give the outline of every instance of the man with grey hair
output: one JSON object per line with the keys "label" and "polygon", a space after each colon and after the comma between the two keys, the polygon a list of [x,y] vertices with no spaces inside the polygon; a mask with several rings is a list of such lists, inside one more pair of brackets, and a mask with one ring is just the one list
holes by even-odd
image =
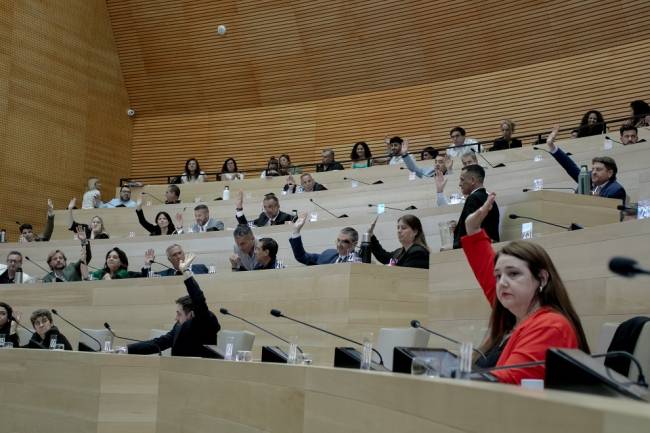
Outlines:
{"label": "man with grey hair", "polygon": [[229,259],[231,264],[232,271],[250,271],[255,269],[257,264],[255,252],[256,240],[252,230],[248,225],[240,224],[235,229],[233,233],[235,244],[233,253]]}
{"label": "man with grey hair", "polygon": [[318,164],[316,170],[317,172],[321,172],[339,170],[345,170],[341,163],[335,161],[335,152],[331,149],[324,149],[322,152],[322,164]]}
{"label": "man with grey hair", "polygon": [[307,213],[302,213],[294,224],[293,233],[289,240],[295,259],[306,266],[336,263],[349,262],[361,262],[360,258],[355,251],[359,236],[357,231],[351,227],[346,227],[340,230],[335,243],[336,249],[328,249],[319,254],[317,253],[307,253],[304,249],[300,232],[307,219]]}
{"label": "man with grey hair", "polygon": [[[171,263],[172,268],[167,267],[164,271],[156,272],[154,274],[161,277],[182,275],[180,268],[180,263],[185,261],[185,253],[182,247],[177,244],[173,244],[166,248],[167,259]],[[144,266],[142,269],[142,275],[145,277],[150,276],[152,263],[155,262],[155,251],[152,249],[148,249],[145,253],[145,261]],[[191,270],[193,274],[205,274],[209,273],[208,268],[202,264],[191,264]]]}

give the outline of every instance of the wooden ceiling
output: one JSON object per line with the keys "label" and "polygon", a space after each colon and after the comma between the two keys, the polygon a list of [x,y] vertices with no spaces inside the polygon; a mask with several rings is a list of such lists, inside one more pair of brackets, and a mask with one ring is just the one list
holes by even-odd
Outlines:
{"label": "wooden ceiling", "polygon": [[[374,100],[381,123],[401,128],[400,113],[414,109],[407,97],[423,85],[435,93],[439,83],[499,73],[587,55],[607,53],[616,56],[618,49],[650,38],[650,9],[635,1],[345,1],[314,0],[308,1],[106,0],[130,101],[136,112],[132,174],[159,172],[181,165],[187,154],[171,150],[180,142],[214,168],[229,154],[252,164],[265,160],[271,154],[290,151],[300,159],[313,159],[323,145],[348,147],[358,139],[380,139],[386,131],[360,136],[357,130],[332,139],[318,131],[332,130],[358,112],[365,112],[359,121],[372,116],[360,95],[382,95]],[[431,111],[440,109],[417,105],[414,115],[428,120],[403,128],[408,134],[431,134]],[[517,91],[536,83],[518,83],[516,75],[512,81],[482,82],[497,92]],[[322,120],[313,104],[319,101],[341,102],[340,114]],[[456,89],[460,103],[451,110],[471,110],[473,106],[462,101],[472,96],[463,88]],[[228,136],[228,142],[214,143],[228,130],[248,131],[245,140]],[[443,125],[429,138],[440,141],[454,123]],[[585,90],[590,88],[590,75],[610,74],[598,69],[584,74]],[[289,133],[268,133],[276,125],[289,125]],[[156,152],[160,159],[154,164],[146,163],[139,155],[149,158]],[[620,59],[622,74],[630,63],[640,59]],[[216,34],[219,23],[229,28],[224,37]],[[601,107],[621,112],[626,104],[622,100],[617,107]],[[268,138],[273,148],[265,149]],[[592,107],[580,107],[578,113]]]}

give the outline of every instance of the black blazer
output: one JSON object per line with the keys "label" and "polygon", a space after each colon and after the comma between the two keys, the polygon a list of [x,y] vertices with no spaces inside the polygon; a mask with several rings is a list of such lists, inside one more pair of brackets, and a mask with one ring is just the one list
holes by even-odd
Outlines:
{"label": "black blazer", "polygon": [[[151,236],[155,236],[163,234],[162,233],[161,229],[157,224],[155,225],[147,221],[142,210],[140,209],[136,209],[136,213],[140,224],[144,228],[149,232]],[[175,228],[174,224],[170,221],[166,234],[169,235],[173,234],[175,232]]]}
{"label": "black blazer", "polygon": [[[283,225],[287,222],[294,222],[295,216],[279,211],[278,215],[274,221],[272,221],[271,225]],[[266,226],[269,220],[268,216],[262,211],[257,219],[256,218],[253,222],[256,227],[261,227]],[[245,215],[243,213],[240,217],[236,217],[238,224],[242,225],[246,225],[248,222]]]}
{"label": "black blazer", "polygon": [[414,244],[405,252],[403,247],[391,252],[384,251],[377,238],[373,235],[371,238],[371,252],[380,263],[384,264],[388,264],[391,259],[397,260],[396,266],[420,268],[423,269],[429,269],[429,259],[430,253],[426,248],[418,244]]}
{"label": "black blazer", "polygon": [[[467,197],[456,227],[454,234],[453,248],[457,249],[461,247],[460,241],[461,237],[467,234],[465,223],[466,217],[481,207],[487,200],[488,195],[485,188],[480,188]],[[495,242],[500,242],[499,231],[499,210],[495,201],[494,205],[481,225],[481,228],[485,229],[488,236]]]}
{"label": "black blazer", "polygon": [[[77,231],[77,227],[81,226],[83,229],[85,233],[88,240],[92,239],[91,238],[91,233],[92,231],[90,227],[86,224],[80,224],[75,221],[73,221],[73,223],[69,229],[71,231],[76,233]],[[97,239],[109,239],[109,234],[104,232],[99,234],[94,238]]]}
{"label": "black blazer", "polygon": [[217,334],[220,329],[220,325],[216,316],[208,308],[205,297],[194,277],[183,280],[191,298],[194,309],[194,317],[181,324],[176,323],[167,334],[147,341],[135,343],[128,345],[128,354],[151,354],[171,348],[171,356],[184,356],[213,358],[214,354],[202,345],[217,345]]}
{"label": "black blazer", "polygon": [[510,139],[510,143],[502,137],[498,137],[500,138],[495,139],[493,145],[489,150],[492,151],[503,150],[513,148],[519,148],[523,146],[521,140],[514,138]]}
{"label": "black blazer", "polygon": [[335,161],[329,164],[317,164],[316,169],[317,172],[322,172],[338,170],[344,170],[344,168],[342,164],[338,162]]}
{"label": "black blazer", "polygon": [[56,336],[56,344],[63,344],[65,350],[72,351],[73,349],[66,337],[62,334],[60,332],[56,326],[52,326],[49,331],[47,331],[44,338],[41,338],[39,334],[35,332],[33,334],[29,341],[23,348],[38,349],[50,349],[50,342],[52,337]]}

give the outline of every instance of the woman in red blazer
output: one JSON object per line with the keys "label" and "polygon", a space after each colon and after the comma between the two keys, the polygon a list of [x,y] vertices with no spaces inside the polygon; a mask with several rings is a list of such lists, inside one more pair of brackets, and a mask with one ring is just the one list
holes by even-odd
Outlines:
{"label": "woman in red blazer", "polygon": [[[468,217],[465,223],[468,235],[461,238],[462,247],[475,276],[492,308],[488,335],[481,348],[488,358],[498,356],[496,367],[544,360],[546,349],[554,347],[577,348],[589,353],[587,341],[579,318],[572,305],[565,287],[552,261],[544,249],[535,243],[524,241],[512,241],[497,252],[493,250],[490,239],[480,225],[494,203],[495,196],[492,192],[484,205]],[[530,368],[508,369],[491,372],[501,382],[519,384],[522,379],[544,379],[544,365]]]}

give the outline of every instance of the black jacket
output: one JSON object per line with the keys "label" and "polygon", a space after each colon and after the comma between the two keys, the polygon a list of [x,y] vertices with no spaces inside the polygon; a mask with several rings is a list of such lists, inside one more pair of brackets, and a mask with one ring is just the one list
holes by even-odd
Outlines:
{"label": "black jacket", "polygon": [[220,329],[220,325],[216,316],[208,308],[205,296],[193,276],[184,280],[187,291],[192,300],[194,311],[194,317],[186,321],[182,325],[177,323],[166,335],[146,341],[128,345],[128,354],[151,354],[171,348],[171,356],[210,357],[214,357],[211,351],[205,349],[202,345],[217,345],[217,334]]}
{"label": "black jacket", "polygon": [[5,337],[5,342],[11,342],[15,348],[19,348],[19,337],[17,333],[13,334],[11,334],[11,322],[9,319],[6,324],[1,328],[0,329],[0,334],[3,334]]}
{"label": "black jacket", "polygon": [[423,269],[429,269],[429,259],[430,253],[425,247],[414,243],[406,252],[403,247],[391,252],[384,251],[377,238],[373,235],[371,238],[371,252],[380,263],[384,264],[388,264],[392,258],[396,261],[396,266],[420,268]]}
{"label": "black jacket", "polygon": [[[467,234],[465,223],[466,217],[481,207],[487,200],[488,194],[484,188],[480,188],[467,197],[456,227],[454,234],[453,248],[457,249],[461,247],[460,241],[461,237]],[[500,242],[499,231],[499,210],[496,201],[481,226],[485,230],[488,236],[495,242]]]}
{"label": "black jacket", "polygon": [[344,170],[344,168],[342,164],[338,162],[334,161],[334,162],[327,164],[317,164],[316,169],[317,172],[322,172],[338,170]]}
{"label": "black jacket", "polygon": [[49,331],[46,332],[45,337],[41,339],[40,335],[38,333],[34,332],[28,343],[24,346],[22,346],[23,348],[38,349],[50,349],[50,342],[52,337],[56,336],[56,344],[63,344],[65,350],[72,351],[73,349],[71,345],[65,336],[60,332],[56,326],[52,326]]}
{"label": "black jacket", "polygon": [[522,147],[522,143],[520,139],[513,138],[509,141],[504,139],[503,137],[498,137],[500,138],[495,139],[493,145],[489,150],[492,151],[503,150],[513,148],[518,148]]}
{"label": "black jacket", "polygon": [[[161,228],[157,224],[155,225],[147,221],[142,210],[140,209],[136,209],[136,213],[139,221],[142,227],[146,229],[150,234],[152,236],[157,236],[162,234]],[[175,226],[174,225],[170,220],[166,235],[174,234],[175,230]]]}
{"label": "black jacket", "polygon": [[[283,225],[287,222],[294,222],[295,216],[279,211],[279,214],[271,224],[272,225]],[[256,227],[261,227],[266,226],[269,220],[268,216],[262,211],[257,219],[256,218],[253,222]],[[243,213],[240,217],[236,217],[238,224],[242,225],[246,225],[248,222],[245,215]]]}

